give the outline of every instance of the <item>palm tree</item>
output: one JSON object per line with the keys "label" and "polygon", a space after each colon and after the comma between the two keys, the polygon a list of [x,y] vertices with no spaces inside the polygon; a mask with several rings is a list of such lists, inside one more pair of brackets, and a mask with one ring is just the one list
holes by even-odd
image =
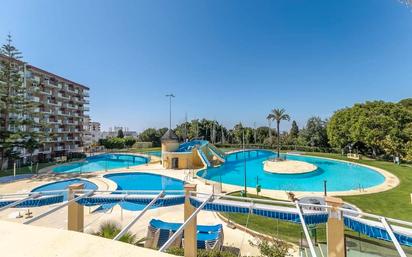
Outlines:
{"label": "palm tree", "polygon": [[266,118],[268,121],[268,125],[269,131],[268,129],[269,142],[271,143],[272,140],[270,139],[272,138],[271,133],[271,114],[269,114]]}
{"label": "palm tree", "polygon": [[277,157],[279,160],[280,156],[280,123],[282,120],[286,120],[288,121],[290,120],[290,116],[287,114],[285,109],[276,109],[276,108],[271,111],[271,113],[266,118],[275,121],[276,121],[277,129]]}
{"label": "palm tree", "polygon": [[[122,230],[121,225],[113,221],[109,220],[104,222],[100,224],[99,228],[96,232],[92,232],[92,234],[98,236],[110,239],[112,239]],[[136,245],[140,245],[142,242],[146,240],[145,238],[139,239],[136,238],[136,235],[129,232],[126,232],[119,240],[119,241],[127,243]]]}

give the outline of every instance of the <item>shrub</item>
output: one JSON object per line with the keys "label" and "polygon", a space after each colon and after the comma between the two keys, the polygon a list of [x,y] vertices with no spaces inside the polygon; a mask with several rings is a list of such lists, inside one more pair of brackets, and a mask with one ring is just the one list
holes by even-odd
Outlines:
{"label": "shrub", "polygon": [[153,143],[151,142],[135,142],[133,146],[133,148],[149,148],[153,147]]}
{"label": "shrub", "polygon": [[132,137],[126,137],[122,139],[124,139],[124,146],[125,144],[126,148],[130,148],[131,147],[135,144],[136,141],[137,140]]}
{"label": "shrub", "polygon": [[284,257],[291,256],[289,253],[289,245],[285,242],[281,240],[275,238],[272,238],[263,240],[259,239],[258,238],[256,242],[249,241],[250,245],[258,248],[261,254],[260,256],[263,257]]}
{"label": "shrub", "polygon": [[[117,223],[113,221],[107,221],[102,223],[97,231],[92,233],[94,235],[110,239],[113,239],[121,230],[121,226]],[[126,232],[119,240],[119,241],[136,245],[140,243],[143,240],[137,240],[135,235],[129,232]]]}
{"label": "shrub", "polygon": [[[212,250],[198,249],[197,254],[198,257],[237,257],[237,255],[231,252],[227,251]],[[168,249],[167,250],[166,252],[170,254],[180,256],[184,256],[184,249],[179,247],[172,247]]]}
{"label": "shrub", "polygon": [[77,152],[72,152],[68,154],[68,158],[69,160],[74,159],[81,159],[86,158],[86,154],[85,153]]}

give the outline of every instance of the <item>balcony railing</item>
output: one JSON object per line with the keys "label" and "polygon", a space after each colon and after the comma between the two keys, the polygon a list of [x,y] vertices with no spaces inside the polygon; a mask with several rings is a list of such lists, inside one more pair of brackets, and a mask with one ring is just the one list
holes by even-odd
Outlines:
{"label": "balcony railing", "polygon": [[52,91],[44,89],[40,89],[39,93],[41,94],[52,95]]}
{"label": "balcony railing", "polygon": [[57,96],[64,99],[70,99],[70,97],[62,94],[60,93],[58,93]]}

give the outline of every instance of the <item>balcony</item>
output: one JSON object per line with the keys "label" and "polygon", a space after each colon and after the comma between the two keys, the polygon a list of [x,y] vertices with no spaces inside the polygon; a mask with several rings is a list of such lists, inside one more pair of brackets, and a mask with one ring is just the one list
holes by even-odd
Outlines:
{"label": "balcony", "polygon": [[48,79],[47,86],[54,88],[58,88],[58,86],[57,82],[53,82],[49,80]]}
{"label": "balcony", "polygon": [[64,150],[64,146],[58,146],[54,149],[57,151],[61,151]]}
{"label": "balcony", "polygon": [[49,110],[42,109],[44,110],[40,110],[41,113],[50,114],[53,112],[49,109]]}
{"label": "balcony", "polygon": [[50,105],[57,106],[61,106],[61,103],[56,101],[51,101],[49,100],[46,102]]}
{"label": "balcony", "polygon": [[57,115],[61,115],[59,116],[64,115],[62,111],[60,110],[58,110],[54,112],[56,116]]}
{"label": "balcony", "polygon": [[40,83],[40,79],[41,80],[39,76],[34,75],[33,77],[33,81],[36,81],[34,82]]}
{"label": "balcony", "polygon": [[49,119],[48,122],[50,124],[57,124],[61,122],[59,120]]}
{"label": "balcony", "polygon": [[70,93],[77,93],[75,89],[73,88],[67,87],[66,91]]}
{"label": "balcony", "polygon": [[71,97],[61,94],[63,93],[59,93],[56,95],[60,98],[69,100],[70,98]]}
{"label": "balcony", "polygon": [[86,111],[90,111],[90,108],[85,106],[79,107],[80,110]]}
{"label": "balcony", "polygon": [[40,88],[39,92],[37,92],[41,94],[50,95],[51,96],[52,95],[52,91],[51,90],[43,89]]}
{"label": "balcony", "polygon": [[40,153],[44,153],[42,154],[49,153],[51,152],[51,148],[42,148],[44,149],[40,149],[39,152]]}
{"label": "balcony", "polygon": [[50,138],[47,138],[43,140],[43,143],[50,143],[54,141]]}
{"label": "balcony", "polygon": [[77,121],[73,121],[67,120],[66,119],[65,124],[70,125],[76,125],[79,123]]}
{"label": "balcony", "polygon": [[28,100],[35,102],[40,102],[40,98],[36,96],[31,96],[27,98],[30,99]]}

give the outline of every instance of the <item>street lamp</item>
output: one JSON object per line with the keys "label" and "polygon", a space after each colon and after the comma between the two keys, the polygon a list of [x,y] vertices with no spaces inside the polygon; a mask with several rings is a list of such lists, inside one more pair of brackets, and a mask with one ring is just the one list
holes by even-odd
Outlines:
{"label": "street lamp", "polygon": [[171,93],[172,94],[167,94],[166,97],[169,97],[169,129],[171,129],[171,114],[172,116],[171,111],[172,113],[171,108],[171,104],[172,98],[176,97]]}
{"label": "street lamp", "polygon": [[246,163],[245,146],[245,134],[244,127],[242,132],[243,150],[244,166],[244,197],[247,197],[247,185],[245,184],[247,184],[246,167]]}

